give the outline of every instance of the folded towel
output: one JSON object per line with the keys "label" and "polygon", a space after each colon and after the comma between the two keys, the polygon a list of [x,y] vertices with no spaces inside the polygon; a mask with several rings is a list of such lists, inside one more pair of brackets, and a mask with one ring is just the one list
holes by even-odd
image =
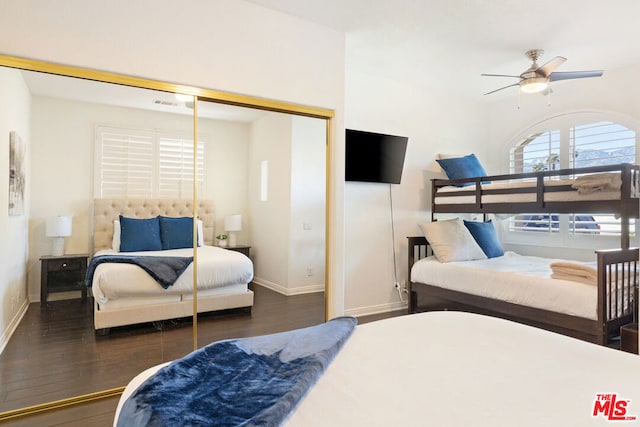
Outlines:
{"label": "folded towel", "polygon": [[581,276],[577,276],[568,274],[557,273],[553,273],[550,278],[556,279],[565,280],[583,283],[591,285],[597,286],[597,278],[595,279],[585,277]]}
{"label": "folded towel", "polygon": [[578,176],[572,185],[572,188],[576,189],[579,194],[589,194],[598,191],[615,191],[620,189],[621,185],[621,177],[619,173],[600,173],[596,174],[593,174]]}
{"label": "folded towel", "polygon": [[597,269],[591,265],[567,261],[555,261],[550,264],[552,271],[551,277],[560,279],[577,281],[597,285]]}

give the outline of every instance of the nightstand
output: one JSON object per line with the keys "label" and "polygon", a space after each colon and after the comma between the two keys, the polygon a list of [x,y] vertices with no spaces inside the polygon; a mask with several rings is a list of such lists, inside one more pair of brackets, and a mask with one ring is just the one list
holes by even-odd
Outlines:
{"label": "nightstand", "polygon": [[235,246],[227,246],[226,249],[227,249],[239,252],[250,258],[250,252],[251,246],[245,245],[237,245]]}
{"label": "nightstand", "polygon": [[83,300],[86,300],[87,294],[87,289],[84,282],[87,266],[88,254],[70,254],[59,256],[44,256],[40,258],[41,262],[41,305],[44,305],[47,301],[48,294],[54,292],[61,292],[79,290],[81,291]]}

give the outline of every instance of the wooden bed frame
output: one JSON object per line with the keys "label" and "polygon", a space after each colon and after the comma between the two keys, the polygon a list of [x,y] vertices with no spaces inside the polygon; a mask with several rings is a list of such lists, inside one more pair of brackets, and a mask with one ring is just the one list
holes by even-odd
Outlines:
{"label": "wooden bed frame", "polygon": [[[620,215],[622,228],[620,249],[597,251],[598,285],[597,320],[593,320],[525,306],[451,290],[427,284],[409,281],[409,314],[421,311],[452,310],[464,311],[495,316],[538,327],[606,346],[610,337],[618,335],[621,326],[633,321],[633,308],[637,303],[634,297],[638,284],[638,248],[629,248],[629,220],[640,216],[640,205],[638,197],[632,190],[632,182],[637,183],[640,173],[640,166],[629,164],[618,165],[480,177],[454,180],[432,179],[432,221],[438,213],[481,213],[485,215],[501,213],[552,213],[557,214],[578,212],[587,214],[596,213]],[[569,185],[545,186],[545,178],[605,172],[620,172],[622,182],[619,200],[597,200],[562,202],[545,202],[545,194],[556,191],[577,191]],[[425,237],[409,237],[408,270],[409,274],[414,263],[430,254],[430,248]],[[482,196],[494,194],[514,194],[535,193],[535,201],[516,203],[482,203]],[[519,179],[536,179],[536,185],[531,187],[493,190],[483,189],[481,183],[486,181],[497,182]],[[624,281],[620,290],[627,298],[625,307],[618,306],[618,298],[608,298],[616,292],[615,287],[624,270],[631,272]],[[475,192],[457,191],[438,194],[438,188],[469,182],[475,184]],[[445,197],[462,196],[475,196],[475,202],[466,204],[452,203],[436,203],[436,198],[446,201]]]}
{"label": "wooden bed frame", "polygon": [[[616,165],[526,173],[489,176],[454,180],[438,179],[432,179],[431,209],[433,221],[437,213],[513,214],[536,214],[541,213],[560,214],[564,213],[605,214],[614,214],[620,216],[622,229],[621,238],[621,248],[629,248],[629,218],[640,218],[640,205],[638,197],[632,191],[632,182],[638,182],[640,175],[640,166],[626,163]],[[545,179],[603,172],[619,172],[621,176],[620,200],[588,200],[564,202],[560,201],[545,201],[545,195],[552,192],[565,191],[577,191],[569,185],[545,185]],[[482,196],[489,195],[525,194],[530,193],[535,194],[535,201],[529,202],[489,203],[482,203]],[[481,183],[489,181],[495,183],[528,179],[537,181],[535,186],[521,188],[493,189],[483,189]],[[475,186],[475,192],[463,191],[454,191],[443,193],[438,193],[438,188],[472,182]],[[444,203],[448,198],[458,196],[475,196],[475,202],[462,204],[454,203]],[[437,198],[442,203],[436,203]]]}
{"label": "wooden bed frame", "polygon": [[[465,293],[418,282],[409,281],[409,313],[428,311],[455,310],[495,316],[559,333],[603,345],[607,344],[610,337],[619,335],[620,327],[633,321],[634,291],[638,285],[638,266],[639,248],[597,251],[598,283],[597,321],[551,311],[535,308]],[[409,273],[415,262],[431,254],[427,240],[423,237],[408,237],[409,253],[408,261]],[[607,298],[614,293],[616,284],[622,276],[622,271],[630,271],[620,288],[627,306],[618,306],[618,298]]]}
{"label": "wooden bed frame", "polygon": [[[113,235],[113,220],[118,218],[120,214],[128,217],[143,218],[150,218],[160,215],[172,217],[193,216],[193,205],[191,200],[156,199],[95,199],[93,209],[94,253],[99,250],[111,248]],[[193,299],[181,296],[179,301],[143,305],[117,309],[105,310],[101,309],[100,305],[94,298],[94,326],[96,331],[107,333],[109,328],[119,326],[193,316]],[[249,312],[253,304],[253,290],[208,296],[198,295],[197,309],[198,313],[237,308],[244,308]],[[214,210],[212,201],[203,200],[198,203],[198,216],[203,222],[204,243],[212,246],[214,239]]]}

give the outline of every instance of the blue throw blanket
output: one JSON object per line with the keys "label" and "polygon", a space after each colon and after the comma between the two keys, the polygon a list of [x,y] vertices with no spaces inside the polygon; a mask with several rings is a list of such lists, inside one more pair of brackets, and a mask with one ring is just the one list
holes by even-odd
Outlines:
{"label": "blue throw blanket", "polygon": [[357,322],[354,317],[339,317],[321,325],[282,333],[257,337],[216,342],[173,362],[145,381],[123,404],[117,423],[117,427],[146,426],[276,426],[283,422],[317,380],[351,334]]}
{"label": "blue throw blanket", "polygon": [[191,263],[194,257],[170,257],[148,256],[105,255],[100,255],[92,258],[88,266],[85,278],[85,285],[91,288],[96,267],[103,263],[126,263],[136,265],[143,269],[161,285],[165,290],[174,284],[177,279]]}

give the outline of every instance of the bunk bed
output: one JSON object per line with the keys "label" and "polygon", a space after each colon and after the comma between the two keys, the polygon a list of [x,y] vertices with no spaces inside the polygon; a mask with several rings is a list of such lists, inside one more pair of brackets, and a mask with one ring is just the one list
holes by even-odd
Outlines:
{"label": "bunk bed", "polygon": [[[453,289],[414,278],[412,270],[418,261],[434,255],[426,237],[408,237],[408,265],[411,276],[409,283],[409,312],[444,310],[455,310],[495,316],[538,327],[599,344],[606,345],[610,337],[618,335],[620,327],[633,321],[638,281],[638,248],[629,248],[630,220],[639,217],[640,206],[638,197],[640,169],[637,165],[621,164],[617,165],[528,173],[453,179],[433,179],[431,201],[433,222],[438,214],[483,214],[486,221],[488,214],[529,214],[533,213],[560,214],[572,213],[593,214],[613,214],[620,218],[622,231],[619,249],[596,251],[597,262],[595,266],[597,274],[593,305],[595,313],[590,316],[541,308]],[[470,280],[477,281],[479,276],[475,275]],[[554,282],[561,285],[566,280]]]}

